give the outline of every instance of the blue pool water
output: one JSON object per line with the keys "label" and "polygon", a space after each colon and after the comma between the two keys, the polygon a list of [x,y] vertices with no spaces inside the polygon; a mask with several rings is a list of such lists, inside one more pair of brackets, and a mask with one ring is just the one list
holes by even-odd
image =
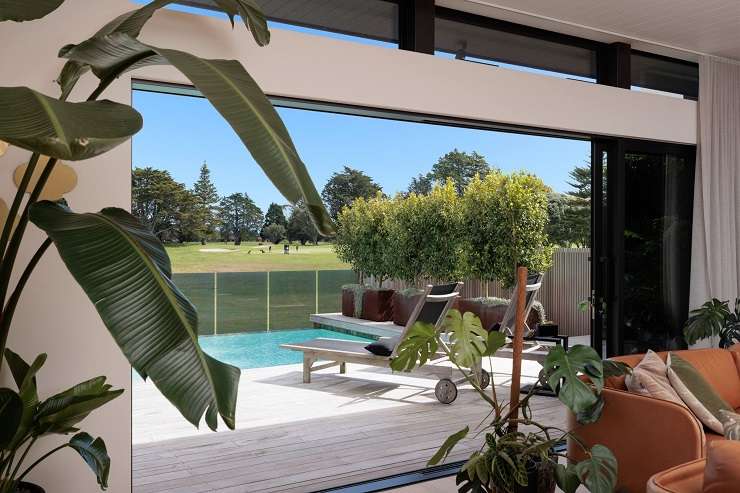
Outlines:
{"label": "blue pool water", "polygon": [[326,329],[297,329],[293,330],[281,330],[243,333],[226,335],[204,336],[199,338],[201,346],[205,352],[219,360],[244,369],[257,368],[290,364],[302,362],[302,353],[280,348],[280,344],[304,342],[318,337],[369,342],[373,339],[351,335]]}
{"label": "blue pool water", "polygon": [[[288,330],[265,331],[211,336],[200,336],[199,341],[202,348],[205,352],[217,359],[243,369],[259,368],[298,363],[302,362],[302,353],[280,348],[280,344],[304,342],[318,337],[370,342],[374,339],[356,336],[326,329],[292,329]],[[134,382],[141,381],[141,377],[132,369],[132,374]]]}

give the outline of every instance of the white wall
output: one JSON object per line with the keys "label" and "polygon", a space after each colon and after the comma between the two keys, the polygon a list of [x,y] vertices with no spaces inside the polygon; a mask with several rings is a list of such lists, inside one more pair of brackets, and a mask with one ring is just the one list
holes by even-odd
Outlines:
{"label": "white wall", "polygon": [[[694,144],[696,136],[696,106],[694,102],[512,71],[373,46],[369,46],[287,31],[274,31],[270,48],[256,48],[241,25],[233,33],[222,20],[167,11],[158,14],[145,30],[141,39],[156,45],[189,50],[202,56],[241,59],[268,94],[547,128]],[[29,359],[39,352],[49,352],[49,359],[38,380],[44,396],[95,375],[107,374],[113,385],[127,389],[126,394],[85,421],[85,430],[105,438],[112,459],[111,492],[130,490],[130,370],[87,299],[68,274],[52,248],[34,274],[18,312],[8,345]],[[51,95],[59,94],[53,82],[63,63],[55,57],[61,45],[82,41],[109,19],[134,6],[125,0],[67,0],[61,9],[43,20],[20,24],[0,23],[0,86],[27,85]],[[131,151],[128,143],[101,157],[73,165],[79,176],[78,187],[66,197],[77,211],[96,210],[107,205],[129,207]],[[65,452],[42,466],[32,478],[53,491],[97,491],[94,479],[74,453]],[[0,196],[9,204],[13,195],[12,172],[29,154],[13,148],[0,160]],[[138,78],[185,83],[181,75],[168,68],[156,67],[134,74]],[[130,104],[130,77],[123,77],[104,94],[106,98]],[[27,261],[41,240],[41,234],[32,226],[20,258]],[[91,91],[92,81],[88,78],[74,95],[78,99]]]}

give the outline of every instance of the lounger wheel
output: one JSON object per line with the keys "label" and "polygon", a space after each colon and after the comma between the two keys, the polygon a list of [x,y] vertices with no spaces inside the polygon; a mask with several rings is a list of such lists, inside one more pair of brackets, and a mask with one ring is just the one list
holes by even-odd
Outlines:
{"label": "lounger wheel", "polygon": [[446,378],[439,380],[435,387],[435,395],[439,402],[445,404],[451,404],[457,398],[458,392],[456,384],[450,379]]}
{"label": "lounger wheel", "polygon": [[481,378],[480,385],[481,389],[486,389],[489,385],[491,381],[491,379],[490,375],[485,369],[481,370]]}

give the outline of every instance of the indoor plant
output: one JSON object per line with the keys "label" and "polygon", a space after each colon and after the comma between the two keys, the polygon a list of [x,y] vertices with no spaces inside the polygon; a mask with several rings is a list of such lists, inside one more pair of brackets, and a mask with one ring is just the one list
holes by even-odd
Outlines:
{"label": "indoor plant", "polygon": [[[567,493],[573,493],[581,483],[591,492],[606,493],[614,490],[617,476],[617,462],[610,450],[602,445],[595,445],[589,449],[571,432],[536,422],[529,404],[534,389],[546,383],[555,389],[558,399],[584,423],[595,422],[599,417],[604,404],[601,394],[605,378],[627,372],[626,366],[602,360],[591,347],[577,345],[567,351],[556,345],[547,356],[537,382],[523,399],[518,398],[519,381],[518,372],[513,372],[512,383],[514,398],[507,402],[500,399],[493,384],[490,393],[482,389],[474,375],[468,370],[481,358],[494,355],[507,341],[501,332],[486,332],[476,315],[451,309],[439,331],[431,324],[416,322],[398,348],[398,355],[390,364],[395,371],[408,371],[424,363],[435,353],[442,350],[482,399],[492,408],[474,431],[467,427],[449,436],[427,464],[434,465],[444,460],[458,443],[474,432],[476,437],[483,435],[483,444],[469,458],[456,477],[460,492],[514,493],[527,491],[543,493],[552,493],[556,484]],[[558,464],[558,457],[566,456],[554,448],[568,437],[583,447],[587,459],[571,464]],[[517,322],[519,335],[523,335],[522,322]],[[529,426],[531,431],[519,430],[519,426]]]}
{"label": "indoor plant", "polygon": [[701,307],[691,311],[689,318],[684,326],[684,337],[689,345],[696,344],[699,340],[710,338],[714,344],[713,337],[719,337],[719,348],[727,348],[736,343],[740,342],[740,299],[736,299],[732,311],[729,306],[729,301],[721,301],[714,298],[704,303]]}
{"label": "indoor plant", "polygon": [[[179,69],[225,118],[274,184],[292,202],[303,201],[321,233],[332,232],[331,222],[282,121],[264,94],[238,61],[206,60],[185,52],[146,45],[136,38],[155,12],[173,1],[156,0],[114,19],[81,44],[64,46],[58,54],[67,60],[58,78],[61,94],[56,99],[26,87],[0,87],[0,142],[32,152],[0,236],[0,299],[3,303],[0,319],[0,365],[3,358],[16,307],[30,275],[53,242],[71,274],[89,297],[104,323],[130,363],[143,378],[149,378],[187,420],[197,426],[203,417],[210,428],[216,430],[219,415],[229,428],[234,428],[236,399],[240,369],[215,360],[203,352],[198,343],[198,317],[194,307],[172,282],[170,261],[160,241],[125,210],[109,207],[97,213],[76,214],[62,202],[37,201],[58,160],[78,161],[99,156],[126,141],[142,127],[142,117],[131,107],[98,98],[122,73],[151,64],[170,64]],[[228,14],[232,21],[239,14],[260,47],[270,42],[266,19],[253,0],[214,0],[214,5]],[[64,0],[0,0],[0,21],[28,21],[44,17],[62,5]],[[3,389],[4,405],[0,406],[0,430],[3,436],[14,436],[21,431],[14,416],[28,411],[17,403],[24,402],[23,378],[18,390]],[[11,277],[29,220],[48,234],[13,286]],[[90,71],[99,81],[96,89],[83,102],[67,102],[78,80]],[[1,488],[14,489],[10,470],[0,470]],[[31,187],[33,172],[43,161],[41,156],[49,156],[36,183]],[[9,442],[2,449],[3,458],[12,453]],[[77,407],[67,399],[62,402],[71,412]],[[26,192],[30,197],[21,208]]]}
{"label": "indoor plant", "polygon": [[393,272],[386,253],[388,246],[386,241],[387,233],[388,216],[391,205],[390,200],[379,194],[371,199],[359,198],[354,201],[351,207],[344,207],[338,216],[336,233],[335,248],[339,259],[350,264],[360,278],[360,284],[342,286],[342,311],[344,315],[376,321],[387,321],[391,319],[393,311],[392,298],[394,290],[382,287],[384,282]]}

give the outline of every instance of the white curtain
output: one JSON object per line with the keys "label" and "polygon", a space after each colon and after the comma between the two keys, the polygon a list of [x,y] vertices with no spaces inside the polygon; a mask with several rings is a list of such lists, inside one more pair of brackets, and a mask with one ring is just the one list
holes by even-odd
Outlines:
{"label": "white curtain", "polygon": [[740,182],[740,65],[705,57],[700,60],[698,138],[694,200],[690,303],[692,310],[713,297],[733,302],[740,293],[740,262]]}

